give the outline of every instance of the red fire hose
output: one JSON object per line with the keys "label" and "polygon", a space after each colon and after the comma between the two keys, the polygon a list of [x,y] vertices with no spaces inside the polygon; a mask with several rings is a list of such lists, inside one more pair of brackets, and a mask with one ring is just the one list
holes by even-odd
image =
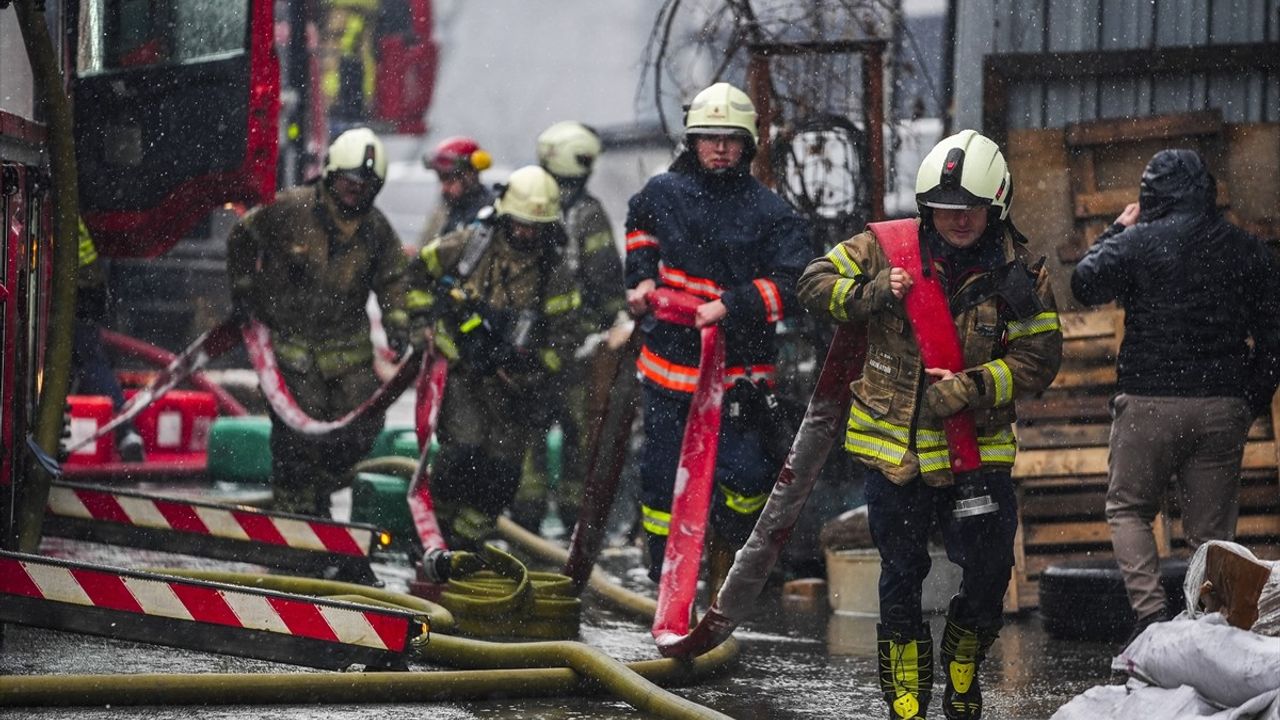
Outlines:
{"label": "red fire hose", "polygon": [[408,503],[413,522],[424,551],[436,549],[445,550],[447,546],[436,516],[430,490],[429,458],[431,439],[435,431],[448,377],[448,364],[446,359],[437,353],[426,359],[428,370],[419,375],[416,388],[417,404],[415,411],[415,422],[420,451],[420,456],[408,490]]}
{"label": "red fire hose", "polygon": [[[701,329],[701,354],[698,379],[686,423],[674,488],[671,515],[652,634],[659,647],[688,633],[691,609],[695,598],[717,456],[724,382],[725,347],[719,326],[713,323]],[[707,301],[699,297],[661,287],[648,295],[649,304],[658,320],[693,327],[697,308]]]}
{"label": "red fire hose", "polygon": [[[914,282],[904,299],[905,308],[917,342],[924,368],[941,368],[958,373],[965,369],[963,353],[945,294],[935,272],[925,273],[921,258],[918,221],[912,219],[870,223],[869,227],[875,235],[892,266],[905,269]],[[951,472],[958,473],[979,469],[980,461],[976,432],[976,422],[971,411],[965,410],[944,418],[943,427],[950,452]]]}
{"label": "red fire hose", "polygon": [[[144,341],[119,333],[104,329],[101,332],[102,343],[111,351],[140,360],[156,367],[166,368],[177,358],[175,354]],[[248,414],[245,407],[223,388],[199,373],[190,375],[189,381],[200,390],[211,393],[215,398],[221,412],[231,416],[242,416]],[[232,346],[238,338],[237,332],[228,346]]]}
{"label": "red fire hose", "polygon": [[850,385],[861,373],[866,351],[865,329],[860,325],[840,325],[833,338],[803,420],[765,506],[747,542],[739,551],[714,604],[689,635],[669,635],[657,644],[660,652],[667,657],[701,655],[727,639],[737,625],[751,614],[762,589],[794,527],[847,416],[851,392]]}

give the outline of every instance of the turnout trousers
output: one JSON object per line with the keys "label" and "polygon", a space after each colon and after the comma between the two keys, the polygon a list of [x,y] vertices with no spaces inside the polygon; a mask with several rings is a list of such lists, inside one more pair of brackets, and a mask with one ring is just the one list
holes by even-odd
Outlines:
{"label": "turnout trousers", "polygon": [[948,558],[962,569],[962,583],[951,605],[952,621],[968,627],[999,628],[1002,622],[1004,596],[1014,563],[1013,544],[1017,526],[1016,499],[1009,468],[980,468],[998,510],[985,515],[956,519],[952,514],[956,494],[955,487],[931,487],[918,478],[904,485],[897,485],[876,470],[868,467],[865,491],[871,535],[882,559],[879,586],[880,616],[882,625],[913,634],[922,624],[922,586],[932,564],[927,546],[935,528],[940,530]]}
{"label": "turnout trousers", "polygon": [[[745,543],[767,499],[778,470],[767,457],[764,439],[754,418],[732,419],[726,416],[722,418],[709,521],[711,530],[735,546]],[[643,383],[641,396],[644,403],[644,440],[640,462],[642,523],[648,539],[650,578],[656,582],[660,576],[671,517],[671,508],[680,453],[692,396],[676,396]]]}

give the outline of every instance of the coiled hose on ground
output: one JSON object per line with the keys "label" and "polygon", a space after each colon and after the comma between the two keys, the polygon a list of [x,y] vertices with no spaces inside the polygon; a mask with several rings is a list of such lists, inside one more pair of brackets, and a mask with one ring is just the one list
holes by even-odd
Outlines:
{"label": "coiled hose on ground", "polygon": [[[693,660],[661,659],[622,664],[598,649],[573,641],[498,643],[451,636],[445,633],[464,630],[448,609],[418,597],[367,586],[318,579],[212,571],[181,570],[172,574],[206,580],[406,609],[427,617],[433,634],[426,641],[414,643],[414,657],[423,662],[465,669],[429,672],[25,676],[0,677],[0,706],[220,704],[233,697],[236,704],[386,703],[476,700],[494,697],[538,697],[608,693],[655,717],[700,719],[728,717],[661,689],[660,685],[690,683],[717,673],[736,660],[739,646],[732,640]],[[625,613],[651,618],[655,602],[623,589],[596,570],[588,587]],[[561,563],[568,552],[504,520],[498,526],[505,539],[542,559]],[[500,575],[507,576],[505,586],[481,588],[476,594],[463,586],[450,589],[473,605],[519,595],[521,582],[500,566]],[[413,461],[405,458],[383,458],[369,463],[383,471],[404,472],[405,459],[411,472]],[[557,591],[561,601],[554,624],[571,611],[576,625],[576,609]],[[537,572],[525,579],[530,587],[539,583]]]}

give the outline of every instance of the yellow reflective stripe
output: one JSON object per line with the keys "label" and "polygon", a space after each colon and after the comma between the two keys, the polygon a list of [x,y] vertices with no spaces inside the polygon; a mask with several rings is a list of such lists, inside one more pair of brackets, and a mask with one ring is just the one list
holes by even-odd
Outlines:
{"label": "yellow reflective stripe", "polygon": [[430,275],[437,278],[443,276],[443,268],[439,260],[438,253],[441,240],[437,239],[430,242],[420,250],[419,256],[425,265],[427,270]]}
{"label": "yellow reflective stripe", "polygon": [[1032,335],[1061,329],[1058,312],[1045,311],[1025,321],[1018,321],[1007,323],[1007,340],[1011,341]]}
{"label": "yellow reflective stripe", "polygon": [[91,264],[98,259],[98,255],[95,245],[89,232],[82,219],[80,219],[78,227],[78,256],[79,266],[83,267]]}
{"label": "yellow reflective stripe", "polygon": [[768,501],[769,493],[748,496],[734,491],[723,484],[717,484],[724,496],[726,505],[732,510],[740,514],[749,515],[760,511]]}
{"label": "yellow reflective stripe", "polygon": [[641,506],[642,514],[642,524],[645,531],[656,535],[665,536],[669,535],[670,528],[671,514],[642,504]]}
{"label": "yellow reflective stripe", "polygon": [[889,656],[897,661],[893,663],[893,686],[895,697],[894,706],[910,711],[901,717],[914,717],[919,709],[916,694],[924,690],[920,686],[918,641],[901,642],[890,640]]}
{"label": "yellow reflective stripe", "polygon": [[460,331],[465,334],[470,332],[483,323],[483,318],[478,314],[474,314],[462,322],[459,327]]}
{"label": "yellow reflective stripe", "polygon": [[994,387],[994,398],[993,407],[1000,407],[1008,404],[1013,398],[1013,375],[1007,363],[1001,358],[982,364],[992,375]]}
{"label": "yellow reflective stripe", "polygon": [[545,367],[554,372],[558,372],[562,365],[561,359],[556,351],[550,348],[546,348],[541,351],[541,359]]}
{"label": "yellow reflective stripe", "polygon": [[863,274],[860,268],[849,253],[847,249],[841,244],[832,249],[826,256],[836,267],[838,272],[844,277],[849,278],[853,278]]}
{"label": "yellow reflective stripe", "polygon": [[571,292],[548,298],[544,304],[544,313],[549,316],[561,314],[577,309],[581,304],[581,295],[576,289]]}
{"label": "yellow reflective stripe", "polygon": [[449,360],[457,360],[460,355],[457,347],[450,333],[444,328],[443,323],[437,323],[436,330],[434,334],[434,343],[436,348]]}
{"label": "yellow reflective stripe", "polygon": [[837,280],[833,287],[829,304],[829,309],[833,317],[839,321],[845,321],[849,320],[845,304],[850,293],[857,284],[853,279],[847,278],[843,278]]}
{"label": "yellow reflective stripe", "polygon": [[851,430],[846,433],[844,448],[849,452],[867,457],[884,460],[897,465],[901,464],[907,451],[906,447],[894,444],[878,436],[855,432]]}
{"label": "yellow reflective stripe", "polygon": [[429,292],[422,290],[409,290],[405,296],[405,308],[410,311],[427,309],[433,306],[435,301],[434,296]]}
{"label": "yellow reflective stripe", "polygon": [[601,231],[588,236],[583,243],[583,255],[590,255],[600,250],[613,245],[613,237],[611,231]]}
{"label": "yellow reflective stripe", "polygon": [[[848,427],[850,432],[862,430],[884,434],[904,445],[909,441],[910,433],[909,427],[896,425],[872,417],[856,406],[851,406]],[[923,448],[942,446],[946,444],[945,434],[941,431],[927,428],[916,428],[916,445]]]}
{"label": "yellow reflective stripe", "polygon": [[[985,464],[1013,464],[1016,453],[1016,444],[1013,433],[1007,429],[990,436],[980,436],[978,440],[980,461]],[[918,453],[921,472],[932,472],[950,468],[950,457],[948,448],[944,445],[940,448]]]}

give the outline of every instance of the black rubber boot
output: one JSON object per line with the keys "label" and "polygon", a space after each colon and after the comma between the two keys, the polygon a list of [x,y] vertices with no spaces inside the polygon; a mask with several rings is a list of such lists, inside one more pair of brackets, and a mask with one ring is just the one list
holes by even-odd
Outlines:
{"label": "black rubber boot", "polygon": [[954,622],[949,615],[940,648],[941,669],[945,676],[945,686],[943,702],[944,716],[949,720],[979,720],[982,716],[982,698],[977,673],[982,662],[998,634],[998,630],[966,627]]}
{"label": "black rubber boot", "polygon": [[889,706],[889,720],[908,720],[925,718],[931,695],[932,677],[932,639],[927,625],[923,625],[914,632],[905,632],[877,624],[880,687]]}

